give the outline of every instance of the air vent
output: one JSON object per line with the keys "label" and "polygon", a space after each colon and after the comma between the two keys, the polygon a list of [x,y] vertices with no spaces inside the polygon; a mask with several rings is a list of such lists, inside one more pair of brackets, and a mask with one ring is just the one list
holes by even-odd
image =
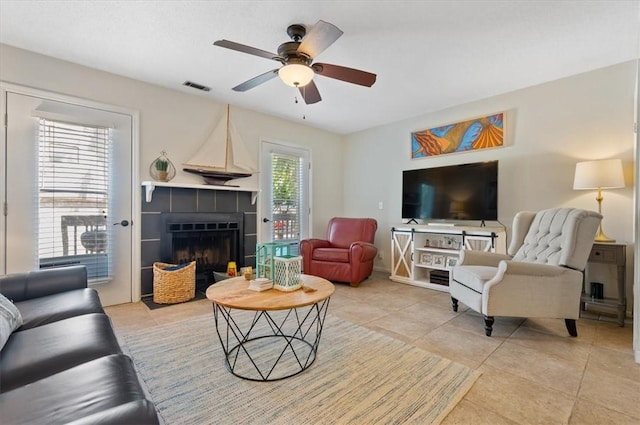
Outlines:
{"label": "air vent", "polygon": [[183,85],[194,88],[200,90],[208,92],[212,89],[211,88],[200,84],[189,81],[185,81],[183,84]]}

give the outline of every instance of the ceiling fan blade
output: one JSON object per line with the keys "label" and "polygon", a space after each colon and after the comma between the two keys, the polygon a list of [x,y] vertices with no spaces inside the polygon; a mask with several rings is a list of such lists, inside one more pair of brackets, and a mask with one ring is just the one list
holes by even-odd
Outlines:
{"label": "ceiling fan blade", "polygon": [[322,100],[316,85],[313,80],[305,86],[301,87],[297,87],[306,104],[313,104],[318,102]]}
{"label": "ceiling fan blade", "polygon": [[314,58],[336,41],[343,33],[341,30],[334,25],[324,21],[319,20],[311,29],[302,40],[302,41],[297,50],[307,55],[311,58]]}
{"label": "ceiling fan blade", "polygon": [[269,59],[280,61],[282,62],[283,58],[278,55],[274,53],[259,49],[249,46],[223,39],[214,42],[213,44],[217,46],[226,48],[244,53],[262,57]]}
{"label": "ceiling fan blade", "polygon": [[272,70],[257,76],[242,83],[232,89],[232,90],[242,92],[246,91],[253,88],[274,78],[278,75],[278,69]]}
{"label": "ceiling fan blade", "polygon": [[375,82],[377,77],[376,74],[371,73],[351,68],[336,65],[321,63],[314,63],[311,68],[318,74],[323,76],[340,80],[364,86],[371,87]]}

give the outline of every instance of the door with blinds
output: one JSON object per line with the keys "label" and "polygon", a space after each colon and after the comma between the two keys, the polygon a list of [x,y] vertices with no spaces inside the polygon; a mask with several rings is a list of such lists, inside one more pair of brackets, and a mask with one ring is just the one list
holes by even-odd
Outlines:
{"label": "door with blinds", "polygon": [[263,141],[261,148],[261,223],[261,236],[262,242],[284,242],[294,244],[293,252],[298,253],[299,241],[309,236],[309,209],[310,189],[309,180],[310,154],[308,150],[303,148]]}
{"label": "door with blinds", "polygon": [[130,302],[132,298],[132,139],[133,117],[127,114],[45,98],[29,94],[5,91],[6,120],[3,195],[5,204],[3,234],[3,272],[10,273],[75,265],[86,265],[90,285],[99,291],[103,304],[108,305]]}

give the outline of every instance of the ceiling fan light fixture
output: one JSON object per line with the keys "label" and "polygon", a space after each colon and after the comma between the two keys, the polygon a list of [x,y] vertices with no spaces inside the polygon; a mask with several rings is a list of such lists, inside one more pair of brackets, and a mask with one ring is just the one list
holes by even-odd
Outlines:
{"label": "ceiling fan light fixture", "polygon": [[288,64],[278,69],[278,74],[281,80],[286,84],[293,87],[302,87],[307,85],[313,80],[314,72],[308,65],[298,64]]}

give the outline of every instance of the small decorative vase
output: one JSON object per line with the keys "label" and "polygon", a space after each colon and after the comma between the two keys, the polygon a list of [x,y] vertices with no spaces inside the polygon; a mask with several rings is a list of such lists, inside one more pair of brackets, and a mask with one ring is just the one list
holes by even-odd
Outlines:
{"label": "small decorative vase", "polygon": [[153,161],[150,166],[149,171],[152,178],[157,181],[163,182],[167,182],[174,178],[176,173],[176,170],[173,164],[168,158],[165,151],[162,151],[160,156]]}

